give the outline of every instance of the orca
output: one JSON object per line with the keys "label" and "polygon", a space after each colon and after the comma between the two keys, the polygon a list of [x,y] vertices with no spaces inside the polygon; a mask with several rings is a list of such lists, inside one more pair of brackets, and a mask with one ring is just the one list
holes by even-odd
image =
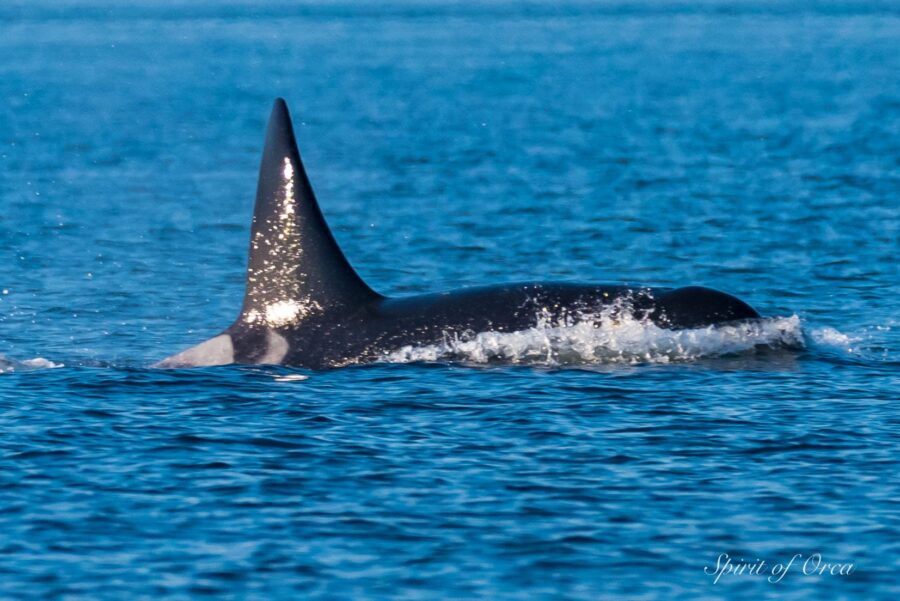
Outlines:
{"label": "orca", "polygon": [[703,287],[647,288],[612,285],[529,282],[480,287],[401,298],[388,298],[372,290],[354,271],[327,226],[302,163],[286,103],[278,97],[270,115],[259,175],[255,208],[252,222],[245,295],[239,316],[233,324],[217,336],[155,364],[160,367],[182,367],[233,364],[276,364],[314,369],[323,369],[383,361],[391,352],[404,347],[436,344],[448,338],[483,332],[516,332],[535,327],[540,323],[569,324],[591,319],[602,311],[622,307],[660,327],[672,329],[697,328],[761,317],[746,303],[726,293]]}

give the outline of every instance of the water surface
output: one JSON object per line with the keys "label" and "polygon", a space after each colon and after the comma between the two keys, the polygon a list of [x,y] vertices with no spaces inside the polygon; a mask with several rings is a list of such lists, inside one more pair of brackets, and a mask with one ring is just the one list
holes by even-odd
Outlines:
{"label": "water surface", "polygon": [[[900,16],[891,2],[510,4],[315,4],[22,2],[0,6],[0,579],[2,597],[98,598],[715,599],[897,598],[898,454],[900,161]],[[447,349],[404,349],[389,364],[316,373],[272,366],[153,371],[151,363],[219,332],[234,319],[242,297],[250,214],[265,118],[276,94],[290,102],[306,166],[335,235],[362,276],[383,294],[400,295],[505,281],[543,279],[669,286],[703,284],[733,292],[776,321],[759,339],[709,332],[675,335],[627,323],[614,333],[534,332],[499,340],[488,335],[449,349],[467,366],[447,363]],[[799,553],[856,565],[851,576],[804,576],[798,565],[777,585],[752,575],[710,577],[720,553],[770,566]],[[803,348],[779,346],[783,331]]]}

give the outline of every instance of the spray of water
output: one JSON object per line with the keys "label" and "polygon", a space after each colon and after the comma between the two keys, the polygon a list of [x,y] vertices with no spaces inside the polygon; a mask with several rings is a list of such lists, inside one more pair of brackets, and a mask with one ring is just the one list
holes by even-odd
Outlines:
{"label": "spray of water", "polygon": [[581,315],[577,320],[561,324],[540,318],[534,328],[510,333],[492,332],[448,334],[441,343],[421,346],[407,346],[386,354],[383,360],[396,363],[413,362],[456,361],[480,364],[496,363],[556,366],[606,364],[669,363],[754,352],[762,348],[804,348],[804,338],[799,317],[777,317],[692,329],[673,330],[659,327],[647,318],[638,318],[626,308],[615,306],[594,315]]}

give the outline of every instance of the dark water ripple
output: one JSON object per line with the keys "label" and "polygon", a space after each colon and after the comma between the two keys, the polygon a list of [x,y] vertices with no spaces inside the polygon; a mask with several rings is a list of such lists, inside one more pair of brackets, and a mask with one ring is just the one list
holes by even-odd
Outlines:
{"label": "dark water ripple", "polygon": [[[0,5],[0,525],[0,598],[499,599],[893,599],[899,596],[900,341],[897,318],[900,173],[900,14],[891,2],[442,3],[184,3],[11,2]],[[404,294],[504,280],[563,279],[660,285],[707,284],[736,293],[768,315],[799,318],[805,349],[755,348],[672,363],[600,364],[568,369],[528,366],[381,365],[318,373],[269,366],[156,371],[146,365],[216,332],[233,318],[242,293],[248,221],[264,117],[275,94],[291,101],[305,160],[335,234],[362,275],[385,294]],[[714,580],[705,572],[722,552],[747,561],[787,562],[797,552],[857,566],[851,576],[803,575],[797,566],[777,585],[747,574]]]}

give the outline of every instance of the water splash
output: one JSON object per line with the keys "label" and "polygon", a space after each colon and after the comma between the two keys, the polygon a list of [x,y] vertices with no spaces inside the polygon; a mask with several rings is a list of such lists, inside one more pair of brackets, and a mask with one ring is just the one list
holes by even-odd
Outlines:
{"label": "water splash", "polygon": [[889,323],[863,326],[858,325],[849,334],[830,327],[812,328],[808,333],[809,346],[826,355],[858,358],[864,358],[877,361],[896,361],[898,356],[898,349],[895,343],[891,342],[890,334],[895,328],[895,323]]}
{"label": "water splash", "polygon": [[761,348],[803,348],[805,344],[799,316],[766,318],[744,322],[693,329],[672,330],[659,327],[647,319],[637,319],[630,312],[605,311],[594,318],[563,325],[541,322],[534,328],[510,333],[484,332],[467,335],[449,335],[441,343],[422,346],[406,346],[384,356],[385,361],[394,363],[448,361],[457,361],[480,364],[497,363],[556,366],[606,364],[670,363],[752,352]]}
{"label": "water splash", "polygon": [[843,333],[832,327],[817,328],[810,331],[810,337],[815,343],[820,345],[840,348],[848,351],[852,351],[852,345],[861,341],[861,337],[848,335]]}

